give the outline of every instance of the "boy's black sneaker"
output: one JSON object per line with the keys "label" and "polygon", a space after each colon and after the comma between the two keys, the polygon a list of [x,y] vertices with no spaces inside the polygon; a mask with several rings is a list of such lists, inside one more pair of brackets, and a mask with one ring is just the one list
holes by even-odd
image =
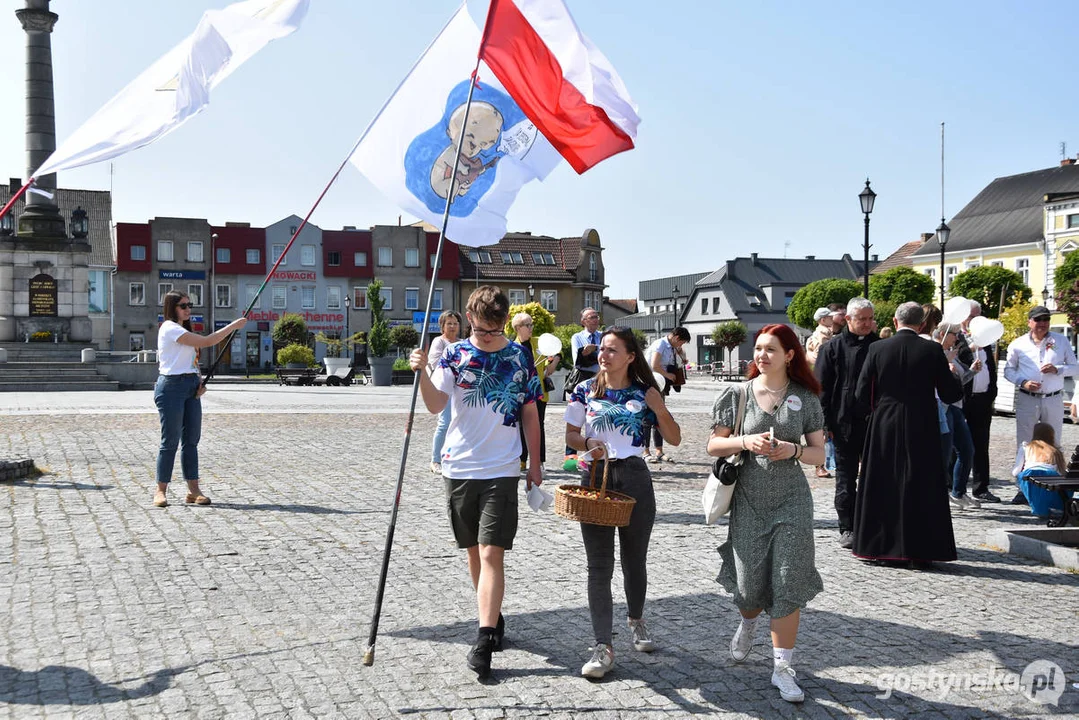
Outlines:
{"label": "boy's black sneaker", "polygon": [[494,634],[495,636],[494,640],[495,642],[493,649],[494,652],[500,652],[503,650],[503,646],[505,631],[505,618],[500,611]]}
{"label": "boy's black sneaker", "polygon": [[984,503],[1002,503],[1001,499],[999,497],[987,490],[973,494],[974,498]]}
{"label": "boy's black sneaker", "polygon": [[496,639],[496,628],[484,627],[479,630],[476,644],[468,651],[467,660],[469,668],[476,673],[479,678],[483,679],[489,677],[491,669],[491,661]]}

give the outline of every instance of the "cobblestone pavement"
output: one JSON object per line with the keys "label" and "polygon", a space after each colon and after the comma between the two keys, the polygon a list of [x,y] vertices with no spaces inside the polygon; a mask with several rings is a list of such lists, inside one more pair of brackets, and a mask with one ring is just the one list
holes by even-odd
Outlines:
{"label": "cobblestone pavement", "polygon": [[[807,698],[801,707],[784,703],[770,684],[771,663],[764,632],[747,662],[734,666],[726,650],[738,613],[714,580],[726,526],[706,527],[699,521],[708,407],[716,385],[698,380],[671,401],[686,438],[675,463],[655,473],[659,511],[651,548],[647,618],[660,649],[650,656],[631,651],[626,628],[616,627],[616,669],[601,683],[577,677],[590,645],[582,547],[578,527],[549,513],[532,514],[524,503],[516,548],[508,555],[507,650],[495,656],[494,679],[481,685],[463,665],[474,632],[475,607],[462,553],[452,544],[440,482],[426,470],[433,419],[423,414],[415,423],[374,667],[361,665],[404,432],[410,388],[301,389],[220,385],[207,396],[202,449],[203,487],[215,500],[211,507],[187,507],[177,484],[167,509],[150,507],[158,423],[147,393],[0,395],[0,458],[33,457],[44,476],[0,485],[0,608],[0,717],[197,717],[201,718],[402,717],[482,718],[517,717],[671,718],[691,714],[725,717],[847,717],[930,718],[1075,716],[1079,711],[1079,576],[991,550],[982,544],[988,528],[1038,524],[1023,508],[1003,504],[955,513],[960,560],[927,572],[861,564],[837,546],[831,482],[811,479],[816,506],[817,560],[826,588],[806,609],[794,662]],[[1069,681],[1058,706],[1037,704],[1016,692],[1011,678],[1039,658],[1057,663]],[[1013,421],[995,419],[992,456],[998,476],[1005,476],[1012,452]],[[551,405],[547,425],[551,461],[561,445],[561,406]],[[1065,445],[1079,442],[1079,428],[1065,426]],[[559,471],[548,477],[552,485],[570,478]]]}

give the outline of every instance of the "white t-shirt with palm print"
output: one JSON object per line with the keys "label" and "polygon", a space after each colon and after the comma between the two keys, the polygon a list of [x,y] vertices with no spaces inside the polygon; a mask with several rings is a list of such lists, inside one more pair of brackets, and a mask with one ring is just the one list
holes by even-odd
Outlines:
{"label": "white t-shirt with palm print", "polygon": [[[582,428],[582,433],[585,437],[598,438],[607,445],[612,459],[621,459],[641,455],[645,440],[645,424],[651,425],[657,422],[656,414],[646,405],[645,398],[648,387],[635,384],[623,389],[607,389],[602,397],[591,397],[595,381],[594,377],[578,384],[572,392],[564,415],[566,423]],[[579,466],[588,467],[588,460],[579,460]]]}

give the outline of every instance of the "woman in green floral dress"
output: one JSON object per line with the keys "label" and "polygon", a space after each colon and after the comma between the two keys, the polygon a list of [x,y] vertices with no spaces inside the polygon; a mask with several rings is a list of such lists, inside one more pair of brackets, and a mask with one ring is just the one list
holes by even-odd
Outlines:
{"label": "woman in green floral dress", "polygon": [[[809,367],[800,341],[788,326],[776,324],[763,327],[755,340],[753,362],[747,373],[748,382],[724,389],[713,407],[713,432],[708,444],[709,454],[720,458],[746,452],[732,498],[727,540],[718,548],[723,562],[718,580],[733,596],[742,618],[729,649],[736,663],[745,659],[751,650],[758,615],[763,611],[770,615],[774,665],[772,681],[785,701],[801,702],[805,696],[795,681],[791,662],[802,608],[824,587],[814,564],[813,502],[802,464],[812,467],[824,463],[823,413],[818,398],[820,387]],[[742,434],[732,435],[740,392],[747,393]]]}

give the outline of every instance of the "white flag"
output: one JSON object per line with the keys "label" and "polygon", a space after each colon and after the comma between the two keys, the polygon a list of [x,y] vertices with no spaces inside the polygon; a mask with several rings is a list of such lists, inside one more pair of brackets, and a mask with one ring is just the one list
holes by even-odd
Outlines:
{"label": "white flag", "polygon": [[[366,177],[402,209],[440,228],[448,193],[455,192],[446,234],[456,242],[471,245],[491,244],[501,239],[506,231],[506,214],[523,184],[546,177],[562,157],[529,120],[485,65],[481,65],[466,128],[460,126],[481,38],[480,30],[463,5],[412,69],[362,137],[351,160]],[[455,159],[457,144],[463,132],[466,138],[460,157]]]}
{"label": "white flag", "polygon": [[151,143],[173,131],[208,104],[210,91],[242,64],[272,40],[289,35],[297,29],[307,13],[310,0],[246,0],[204,14],[194,32],[134,80],[73,133],[33,175],[37,177],[110,159]]}

